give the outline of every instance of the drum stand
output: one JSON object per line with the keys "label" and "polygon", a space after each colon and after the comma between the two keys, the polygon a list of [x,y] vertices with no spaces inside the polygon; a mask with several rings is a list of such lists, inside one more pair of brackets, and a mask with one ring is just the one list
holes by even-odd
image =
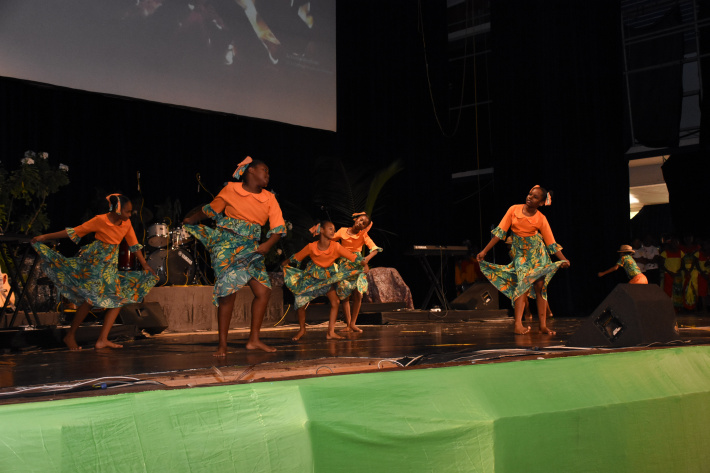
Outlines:
{"label": "drum stand", "polygon": [[195,238],[192,243],[192,254],[195,258],[195,274],[193,278],[193,284],[202,285],[212,285],[206,276],[202,268],[203,263],[205,266],[209,263],[198,253],[197,248],[198,241]]}

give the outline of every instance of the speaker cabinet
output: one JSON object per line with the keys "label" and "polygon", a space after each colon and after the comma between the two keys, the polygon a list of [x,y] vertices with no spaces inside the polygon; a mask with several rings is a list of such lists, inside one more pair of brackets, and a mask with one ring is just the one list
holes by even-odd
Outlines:
{"label": "speaker cabinet", "polygon": [[663,343],[678,339],[678,334],[674,308],[671,300],[659,286],[650,284],[619,284],[615,288],[571,336],[565,345],[580,347],[629,347],[659,342]]}
{"label": "speaker cabinet", "polygon": [[151,334],[156,334],[165,330],[168,326],[167,320],[161,306],[158,302],[147,302],[145,303],[139,303],[127,304],[122,307],[119,314],[122,324],[129,325],[133,325]]}
{"label": "speaker cabinet", "polygon": [[498,290],[491,283],[487,282],[479,282],[475,283],[452,301],[452,308],[462,310],[482,310],[499,309]]}

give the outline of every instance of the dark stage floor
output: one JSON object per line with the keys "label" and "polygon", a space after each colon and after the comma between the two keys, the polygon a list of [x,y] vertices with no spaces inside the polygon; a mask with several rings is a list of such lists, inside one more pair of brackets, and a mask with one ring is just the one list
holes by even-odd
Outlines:
{"label": "dark stage floor", "polygon": [[[557,331],[556,335],[543,335],[537,332],[537,321],[533,322],[531,334],[513,335],[511,318],[499,318],[464,322],[428,322],[362,326],[363,333],[349,334],[342,340],[325,340],[326,324],[310,326],[307,335],[298,342],[290,341],[298,327],[292,326],[262,329],[262,340],[278,349],[275,353],[245,350],[245,344],[248,333],[245,329],[230,332],[230,350],[227,358],[212,357],[216,347],[216,332],[186,333],[165,333],[149,337],[123,341],[124,349],[94,350],[89,343],[82,351],[72,352],[65,348],[39,349],[0,355],[0,402],[15,402],[40,392],[51,397],[62,390],[74,390],[79,381],[107,377],[132,377],[168,386],[190,386],[308,376],[449,363],[484,362],[577,354],[590,351],[564,347],[566,340],[582,325],[582,318],[554,318],[549,325]],[[682,316],[677,318],[680,335],[676,344],[710,344],[710,315]],[[125,380],[127,385],[109,392],[116,393],[126,388],[138,389],[131,380]],[[120,380],[108,380],[107,385],[118,384]],[[18,391],[30,387],[24,395],[18,396]]]}

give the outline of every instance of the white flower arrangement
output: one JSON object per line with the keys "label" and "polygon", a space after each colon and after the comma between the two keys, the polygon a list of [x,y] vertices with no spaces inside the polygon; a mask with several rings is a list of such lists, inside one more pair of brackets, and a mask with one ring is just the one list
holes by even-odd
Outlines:
{"label": "white flower arrangement", "polygon": [[42,152],[38,153],[38,156],[43,159],[48,159],[48,155],[49,156],[47,152]]}
{"label": "white flower arrangement", "polygon": [[22,164],[27,165],[31,165],[35,163],[35,162],[32,158],[28,157],[26,157],[21,160],[21,162]]}
{"label": "white flower arrangement", "polygon": [[60,163],[58,167],[59,170],[67,172],[69,171],[69,167],[67,165]]}

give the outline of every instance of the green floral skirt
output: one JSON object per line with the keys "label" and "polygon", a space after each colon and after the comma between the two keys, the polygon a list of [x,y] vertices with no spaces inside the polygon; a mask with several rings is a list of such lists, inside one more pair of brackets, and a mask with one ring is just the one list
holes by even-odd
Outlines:
{"label": "green floral skirt", "polygon": [[250,279],[254,279],[266,287],[271,289],[271,284],[266,271],[264,261],[264,256],[256,252],[259,244],[257,239],[246,237],[220,226],[213,228],[202,225],[183,225],[188,232],[194,236],[209,250],[211,265],[215,275],[215,282],[213,292],[213,304],[218,305],[219,299],[236,292],[247,284]]}
{"label": "green floral skirt", "polygon": [[109,308],[117,308],[127,304],[141,301],[150,290],[158,281],[158,277],[146,271],[118,271],[118,246],[97,240],[83,247],[75,257],[66,257],[41,243],[36,243],[32,245],[40,257],[43,270],[56,286],[60,294],[73,303],[80,305],[84,302],[90,302],[94,307]]}
{"label": "green floral skirt", "polygon": [[[347,270],[354,270],[357,274],[339,282],[338,283],[336,289],[339,299],[343,300],[348,297],[356,290],[361,294],[365,294],[368,289],[368,283],[363,264],[359,263],[360,259],[352,262],[345,258],[339,258],[339,260],[335,262]],[[362,257],[361,252],[354,252],[358,257]]]}
{"label": "green floral skirt", "polygon": [[523,237],[513,234],[513,261],[508,265],[498,265],[484,261],[480,261],[480,269],[489,281],[502,293],[512,301],[525,294],[530,290],[534,282],[544,277],[544,284],[542,294],[543,298],[547,299],[547,285],[556,272],[564,262],[560,261],[552,263],[549,254],[560,250],[561,246],[554,243],[547,248],[539,233],[529,237]]}
{"label": "green floral skirt", "polygon": [[339,261],[326,268],[317,265],[310,261],[303,270],[289,266],[284,267],[284,283],[295,296],[295,309],[303,307],[315,298],[325,295],[331,288],[335,287],[338,294],[339,299],[344,299],[348,294],[341,296],[340,283],[351,280],[355,281],[364,268],[359,259],[355,263],[343,264]]}

